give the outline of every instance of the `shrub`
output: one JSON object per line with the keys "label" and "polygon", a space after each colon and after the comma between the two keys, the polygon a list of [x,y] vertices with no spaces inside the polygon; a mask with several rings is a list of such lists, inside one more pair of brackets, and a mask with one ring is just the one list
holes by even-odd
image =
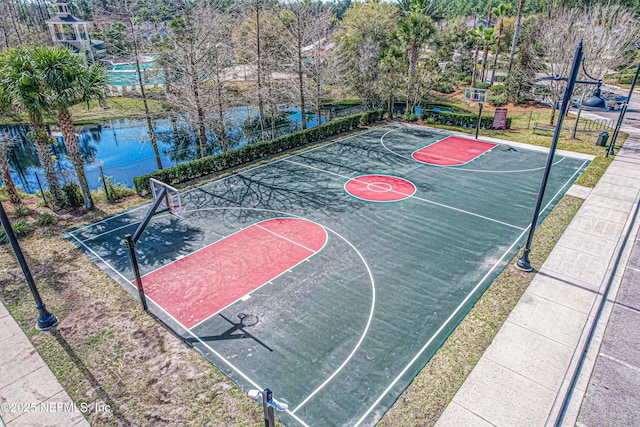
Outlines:
{"label": "shrub", "polygon": [[36,223],[39,226],[44,226],[52,224],[54,221],[54,217],[51,213],[45,212],[38,216]]}
{"label": "shrub", "polygon": [[83,206],[84,202],[81,190],[79,186],[72,182],[64,185],[62,188],[65,198],[66,205],[72,207],[76,207]]}
{"label": "shrub", "polygon": [[[19,237],[25,236],[33,231],[33,226],[27,222],[20,220],[22,221],[17,221],[12,224],[12,228],[14,233]],[[0,227],[0,244],[5,244],[9,242],[8,238],[4,229]]]}
{"label": "shrub", "polygon": [[487,97],[487,101],[492,105],[496,107],[500,107],[506,105],[508,101],[507,96],[504,94],[499,94],[497,95],[490,95]]}
{"label": "shrub", "polygon": [[505,87],[503,84],[495,84],[497,85],[493,85],[490,89],[491,94],[496,95],[504,93]]}
{"label": "shrub", "polygon": [[[477,123],[477,115],[473,114],[464,114],[456,113],[438,112],[427,110],[423,110],[421,116],[422,120],[428,123],[432,120],[433,124],[437,124],[451,126],[456,126],[466,128],[475,128]],[[481,128],[486,129],[491,129],[493,125],[493,116],[483,116],[481,122]],[[507,117],[507,129],[511,127],[512,117]]]}
{"label": "shrub", "polygon": [[384,113],[382,109],[344,117],[316,127],[296,132],[267,141],[258,141],[228,152],[199,159],[136,177],[133,180],[136,192],[140,195],[150,192],[149,179],[154,178],[168,184],[173,185],[185,182],[211,174],[215,174],[225,170],[281,153],[285,151],[328,138],[357,128],[362,125],[366,125],[382,120]]}
{"label": "shrub", "polygon": [[117,201],[125,197],[135,194],[135,190],[124,185],[124,184],[117,182],[114,183],[110,176],[105,176],[104,183],[100,177],[99,180],[103,185],[101,188],[92,192],[94,196],[95,200],[113,202]]}
{"label": "shrub", "polygon": [[476,88],[481,89],[487,89],[491,87],[491,84],[487,82],[477,82],[475,86]]}
{"label": "shrub", "polygon": [[415,122],[419,120],[419,116],[416,114],[408,114],[404,116],[404,118],[405,120],[411,122]]}
{"label": "shrub", "polygon": [[471,84],[472,82],[472,78],[471,76],[464,73],[459,73],[457,79],[456,79],[458,84],[467,86]]}
{"label": "shrub", "polygon": [[25,206],[23,205],[19,205],[15,207],[14,211],[17,216],[22,217],[26,216],[30,214],[30,210]]}
{"label": "shrub", "polygon": [[453,92],[456,90],[455,89],[451,83],[447,82],[436,82],[433,87],[435,91],[448,94]]}

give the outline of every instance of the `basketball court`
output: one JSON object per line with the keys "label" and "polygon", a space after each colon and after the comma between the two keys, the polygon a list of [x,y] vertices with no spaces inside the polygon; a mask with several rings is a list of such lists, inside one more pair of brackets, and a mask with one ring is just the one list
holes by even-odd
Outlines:
{"label": "basketball court", "polygon": [[[164,211],[154,215],[134,247],[150,310],[245,390],[270,388],[278,401],[288,404],[288,410],[276,413],[289,426],[375,425],[525,241],[547,157],[545,152],[457,137],[432,129],[387,125],[267,163],[180,193],[184,211],[182,220]],[[136,298],[138,294],[124,238],[135,231],[150,207],[146,205],[68,232],[68,238]],[[556,154],[547,189],[543,215],[547,214],[590,161]]]}

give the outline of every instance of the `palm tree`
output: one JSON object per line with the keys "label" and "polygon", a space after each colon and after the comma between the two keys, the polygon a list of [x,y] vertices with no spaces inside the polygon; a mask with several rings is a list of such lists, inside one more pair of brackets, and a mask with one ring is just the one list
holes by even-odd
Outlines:
{"label": "palm tree", "polygon": [[11,203],[16,207],[22,205],[21,199],[10,174],[9,166],[7,154],[13,144],[13,140],[3,134],[0,138],[0,177],[1,177],[8,197]]}
{"label": "palm tree", "polygon": [[473,60],[472,75],[472,79],[471,86],[475,87],[476,84],[477,66],[478,55],[484,31],[484,26],[481,22],[476,29],[469,30],[468,35],[471,40],[474,41],[475,45]]}
{"label": "palm tree", "polygon": [[518,39],[522,16],[523,8],[525,0],[520,0],[517,15],[516,21],[514,27],[514,35],[510,55],[510,59],[508,69],[509,73],[511,70],[516,50],[516,47]]}
{"label": "palm tree", "polygon": [[0,84],[12,97],[27,112],[32,138],[35,143],[36,149],[40,163],[44,171],[54,203],[59,206],[64,205],[64,196],[54,166],[54,162],[50,147],[54,140],[46,133],[44,122],[45,102],[45,89],[29,54],[29,48],[14,48],[3,51],[0,55]]}
{"label": "palm tree", "polygon": [[413,101],[415,82],[416,66],[420,51],[431,39],[436,32],[436,28],[432,21],[424,14],[424,10],[418,8],[414,8],[409,15],[400,19],[397,26],[395,37],[399,44],[406,49],[409,59],[409,74],[406,105],[406,114],[413,114],[414,108]]}
{"label": "palm tree", "polygon": [[497,35],[493,66],[491,80],[491,84],[493,85],[495,77],[495,73],[496,69],[497,61],[499,54],[500,44],[504,26],[504,18],[509,15],[511,9],[511,5],[501,4],[494,10],[494,13],[499,22],[498,27],[498,35]]}
{"label": "palm tree", "polygon": [[86,103],[88,107],[91,100],[96,99],[102,102],[106,89],[106,78],[102,68],[97,65],[86,66],[81,56],[73,54],[70,49],[59,47],[37,47],[31,49],[31,54],[36,67],[42,80],[42,86],[46,91],[45,108],[49,111],[57,115],[58,122],[63,135],[63,140],[81,188],[86,208],[93,209],[93,202],[84,170],[84,163],[80,152],[71,114],[69,110],[72,106],[82,103]]}
{"label": "palm tree", "polygon": [[489,28],[483,30],[481,34],[482,36],[482,40],[484,44],[484,50],[482,63],[481,76],[481,80],[484,81],[485,79],[485,72],[487,69],[486,63],[487,64],[489,45],[493,43],[494,37],[494,28]]}

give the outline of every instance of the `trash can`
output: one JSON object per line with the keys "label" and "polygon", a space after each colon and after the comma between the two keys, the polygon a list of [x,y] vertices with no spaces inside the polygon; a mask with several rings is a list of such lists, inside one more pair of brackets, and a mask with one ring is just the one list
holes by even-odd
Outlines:
{"label": "trash can", "polygon": [[606,146],[609,136],[608,132],[604,131],[602,132],[601,132],[596,142],[596,145],[599,146]]}

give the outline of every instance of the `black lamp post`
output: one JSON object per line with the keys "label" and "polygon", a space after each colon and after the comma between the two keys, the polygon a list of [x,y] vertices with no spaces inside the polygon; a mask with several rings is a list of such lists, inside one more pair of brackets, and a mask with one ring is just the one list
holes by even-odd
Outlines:
{"label": "black lamp post", "polygon": [[626,111],[631,99],[640,71],[640,63],[639,63],[636,70],[630,89],[627,99],[622,106],[621,110],[616,127],[614,131],[610,145],[606,155],[607,157],[614,154],[615,145]]}
{"label": "black lamp post", "polygon": [[37,325],[39,329],[46,331],[56,326],[58,322],[57,318],[46,309],[45,305],[40,296],[29,268],[27,264],[12,228],[3,206],[0,201],[0,220],[10,243],[22,270],[36,303],[36,307],[39,312],[39,316],[37,320]]}
{"label": "black lamp post", "polygon": [[546,165],[529,231],[529,234],[523,254],[516,263],[516,267],[525,271],[533,271],[529,258],[530,250],[545,192],[554,156],[562,127],[563,121],[569,105],[577,78],[583,53],[583,45],[581,41],[576,49],[573,63],[567,83],[563,98],[559,116],[555,128],[551,146],[549,152]]}

